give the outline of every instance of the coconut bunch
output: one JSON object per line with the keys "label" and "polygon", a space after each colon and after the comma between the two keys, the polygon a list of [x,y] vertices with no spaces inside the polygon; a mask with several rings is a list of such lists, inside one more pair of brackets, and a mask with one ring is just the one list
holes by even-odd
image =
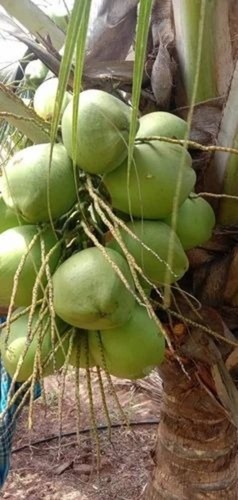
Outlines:
{"label": "coconut bunch", "polygon": [[[0,205],[0,303],[8,308],[8,317],[1,336],[1,356],[7,371],[17,381],[36,380],[53,373],[69,365],[87,369],[98,367],[117,377],[135,379],[144,377],[164,360],[166,331],[154,311],[150,297],[152,288],[161,295],[165,286],[171,286],[181,279],[188,269],[187,250],[205,242],[210,238],[215,221],[213,210],[205,200],[192,194],[196,179],[190,154],[182,145],[156,139],[157,135],[179,140],[187,135],[187,122],[169,113],[155,112],[138,119],[132,162],[128,167],[128,148],[131,114],[131,108],[119,99],[100,90],[87,90],[80,93],[77,128],[76,165],[73,165],[72,125],[73,107],[71,95],[65,94],[61,125],[62,141],[52,146],[48,144],[33,145],[17,152],[3,168]],[[57,83],[52,79],[44,82],[36,92],[34,102],[36,112],[45,119],[51,119],[56,97]]]}

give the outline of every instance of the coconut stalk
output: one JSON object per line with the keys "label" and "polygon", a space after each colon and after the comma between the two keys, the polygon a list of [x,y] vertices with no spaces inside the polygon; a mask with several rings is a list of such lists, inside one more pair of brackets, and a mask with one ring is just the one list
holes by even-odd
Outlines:
{"label": "coconut stalk", "polygon": [[[204,0],[197,0],[191,3],[189,0],[175,1],[173,3],[174,24],[175,26],[177,55],[179,62],[186,95],[186,102],[189,106],[188,117],[188,128],[187,139],[191,128],[195,105],[198,103],[216,98],[218,94],[216,75],[215,54],[216,39],[214,18],[216,9],[216,4],[215,0],[208,2]],[[182,186],[182,173],[184,166],[184,156],[179,167],[179,174],[176,193],[173,206],[172,223],[173,230],[176,226],[179,194]],[[168,259],[169,266],[172,264],[174,249],[174,243],[171,237]],[[170,289],[165,287],[164,303],[169,305],[170,299]]]}
{"label": "coconut stalk", "polygon": [[[229,195],[221,199],[219,207],[218,221],[224,225],[230,225],[238,223],[238,154],[231,154],[227,153],[225,161],[225,171],[223,189],[223,195]],[[236,134],[232,147],[238,149],[238,128]]]}
{"label": "coconut stalk", "polygon": [[[202,332],[199,328],[190,330],[189,335],[179,339],[179,344],[188,342],[189,337],[198,346],[191,349],[184,361],[183,370],[175,360],[168,358],[159,370],[163,383],[163,397],[160,422],[155,450],[155,466],[152,479],[145,493],[144,500],[189,500],[193,498],[212,499],[237,499],[237,470],[236,463],[237,441],[237,419],[232,419],[228,407],[234,404],[237,409],[237,390],[233,386],[234,398],[220,381],[230,377],[226,369],[222,366],[221,373],[217,376],[220,368],[212,366],[213,353],[211,343],[207,342],[207,338],[202,340]],[[206,128],[208,108],[212,104],[220,113],[218,123],[222,120],[222,125],[218,141],[224,146],[234,146],[238,128],[237,117],[232,120],[237,104],[238,78],[234,68],[229,20],[229,2],[221,0],[216,1],[194,0],[172,0],[176,35],[177,57],[187,100],[181,100],[181,94],[177,95],[178,102],[189,106],[188,112],[190,124],[196,119],[196,111],[203,102],[199,110]],[[216,190],[219,184],[222,191],[229,154],[217,153],[211,167],[211,177]],[[223,119],[220,104],[220,97],[224,98],[229,88],[233,76],[233,81]],[[229,186],[234,182],[235,163],[234,156],[230,168]],[[229,381],[227,386],[232,386],[233,382]],[[210,325],[216,330],[217,324]],[[238,409],[232,411],[234,417]],[[212,293],[209,298],[212,304]],[[208,266],[205,273],[209,274]],[[199,352],[198,364],[196,358]],[[222,346],[220,354],[222,360]]]}
{"label": "coconut stalk", "polygon": [[[181,75],[187,96],[187,100],[190,105],[193,97],[194,104],[218,97],[224,94],[228,88],[234,67],[232,57],[232,49],[230,40],[229,23],[229,6],[227,0],[195,0],[191,2],[190,0],[172,0],[174,15],[174,20],[176,35],[176,49],[178,57]],[[193,96],[195,84],[197,93]],[[200,61],[198,66],[198,57],[200,57]]]}
{"label": "coconut stalk", "polygon": [[[214,0],[207,2],[203,0],[191,2],[190,0],[183,0],[179,2],[175,0],[173,2],[175,21],[177,50],[179,55],[180,65],[187,94],[188,100],[191,103],[193,96],[195,83],[197,77],[198,81],[194,102],[200,102],[212,98],[217,95],[217,90],[215,70],[215,43],[214,36],[215,28],[214,11],[216,2]],[[199,67],[198,64],[198,57],[199,50],[201,51]]]}
{"label": "coconut stalk", "polygon": [[18,1],[12,0],[0,0],[0,5],[5,8],[9,15],[13,17],[27,29],[36,39],[40,40],[41,38],[45,39],[49,36],[54,47],[58,50],[62,47],[65,39],[65,35],[61,29],[57,27],[55,23],[38,7],[30,0],[22,0]]}
{"label": "coconut stalk", "polygon": [[[238,196],[238,155],[227,153],[223,154],[217,151],[214,161],[214,166],[217,178],[219,179],[219,192],[234,197],[234,198],[222,198],[219,205],[218,220],[221,224],[238,224],[238,198],[234,199]],[[219,135],[218,136],[218,144],[222,146],[226,145],[229,147],[238,148],[238,117],[237,113],[238,91],[238,64],[237,62],[235,69],[228,97],[222,118]]]}
{"label": "coconut stalk", "polygon": [[[182,89],[179,85],[176,90],[176,101],[179,106],[190,106],[187,112],[189,124],[193,126],[192,135],[197,142],[206,141],[207,145],[218,144],[225,146],[232,146],[235,132],[231,132],[232,123],[229,123],[229,136],[233,138],[227,142],[227,138],[222,141],[218,136],[223,109],[234,74],[234,56],[235,52],[234,43],[236,36],[235,28],[237,25],[235,21],[231,22],[233,11],[233,4],[224,0],[209,1],[199,0],[192,2],[186,0],[172,0],[175,32],[177,61],[179,65],[179,72],[182,82]],[[224,180],[225,169],[224,162],[225,154],[221,153],[218,158],[216,154],[214,166],[209,155],[203,159],[202,169],[203,173],[200,190],[215,193],[221,193]],[[200,129],[200,133],[196,132]]]}

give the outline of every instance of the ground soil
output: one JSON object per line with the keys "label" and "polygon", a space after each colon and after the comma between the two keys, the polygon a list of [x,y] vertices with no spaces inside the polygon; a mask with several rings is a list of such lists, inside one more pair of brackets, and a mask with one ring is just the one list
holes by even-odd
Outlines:
{"label": "ground soil", "polygon": [[[158,376],[156,374],[145,383],[133,384],[127,381],[114,380],[116,391],[124,412],[131,423],[130,427],[126,426],[112,427],[110,440],[108,429],[98,431],[98,445],[100,445],[100,469],[97,465],[98,453],[96,443],[97,437],[88,431],[92,424],[87,385],[87,378],[84,371],[80,374],[80,429],[87,431],[80,434],[78,443],[76,434],[64,436],[65,433],[74,433],[77,428],[77,411],[75,401],[75,386],[73,374],[67,375],[64,400],[62,406],[62,439],[47,440],[51,437],[60,435],[58,395],[63,384],[55,377],[50,377],[46,382],[45,388],[46,402],[41,398],[34,403],[33,426],[32,430],[28,429],[29,412],[26,407],[19,418],[12,457],[11,471],[1,495],[2,499],[31,500],[134,500],[141,499],[153,465],[153,448],[155,441],[157,426],[156,422],[159,418],[159,407],[161,389]],[[108,427],[108,422],[103,406],[96,372],[92,377],[94,409],[94,416],[97,426],[104,425]],[[111,420],[114,426],[122,423],[122,416],[109,385],[104,379],[106,399]],[[46,438],[45,443],[35,444],[35,441]]]}

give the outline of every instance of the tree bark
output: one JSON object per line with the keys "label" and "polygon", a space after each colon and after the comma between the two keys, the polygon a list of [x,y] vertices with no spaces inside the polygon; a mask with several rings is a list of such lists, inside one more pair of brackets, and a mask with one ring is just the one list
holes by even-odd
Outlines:
{"label": "tree bark", "polygon": [[203,499],[216,500],[220,499],[233,500],[238,499],[236,458],[237,446],[237,432],[234,426],[230,423],[221,407],[202,386],[198,380],[195,365],[188,368],[189,379],[182,371],[181,367],[174,361],[169,361],[164,364],[160,374],[163,380],[164,388],[160,424],[158,430],[157,441],[155,451],[155,466],[152,479],[145,493],[145,500],[190,500]]}

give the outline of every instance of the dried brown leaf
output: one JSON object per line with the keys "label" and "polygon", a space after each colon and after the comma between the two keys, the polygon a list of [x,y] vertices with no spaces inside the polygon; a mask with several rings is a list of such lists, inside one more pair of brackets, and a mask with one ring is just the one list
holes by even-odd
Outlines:
{"label": "dried brown leaf", "polygon": [[78,464],[74,466],[74,471],[78,472],[80,474],[84,474],[88,475],[92,474],[93,470],[92,465],[84,463],[82,464]]}
{"label": "dried brown leaf", "polygon": [[235,348],[232,352],[228,357],[225,363],[225,365],[228,371],[230,371],[234,370],[238,368],[238,348]]}
{"label": "dried brown leaf", "polygon": [[113,60],[121,60],[125,58],[133,41],[135,31],[137,15],[137,8],[138,0],[109,0],[103,0],[94,4],[92,11],[91,22],[89,28],[86,53],[86,61],[89,62]]}
{"label": "dried brown leaf", "polygon": [[216,388],[218,396],[225,408],[229,413],[231,422],[238,428],[238,392],[236,387],[227,369],[222,361],[212,367],[212,373]]}
{"label": "dried brown leaf", "polygon": [[195,295],[202,303],[207,304],[211,306],[216,306],[220,305],[223,301],[223,296],[226,284],[227,274],[229,270],[230,262],[230,254],[220,257],[210,263],[204,265],[194,271],[193,279],[194,285],[194,291]]}
{"label": "dried brown leaf", "polygon": [[[224,299],[227,303],[233,304],[233,302],[232,301],[233,296],[235,295],[238,290],[238,247],[236,246],[233,251],[230,264],[226,282],[225,284]],[[238,305],[238,303],[236,303],[233,305]]]}
{"label": "dried brown leaf", "polygon": [[175,36],[174,31],[174,27],[172,21],[172,9],[171,0],[155,0],[152,13],[152,32],[154,48],[155,47],[159,46],[160,41],[165,45],[170,48],[174,43]]}
{"label": "dried brown leaf", "polygon": [[170,55],[166,46],[160,43],[158,53],[155,60],[152,71],[151,80],[151,84],[154,95],[156,99],[157,105],[162,109],[168,109],[170,103],[170,99],[172,90],[173,79],[172,72],[172,65]]}
{"label": "dried brown leaf", "polygon": [[64,462],[55,468],[54,469],[54,474],[56,475],[60,475],[66,471],[66,470],[72,466],[73,462],[72,460],[70,461],[68,461]]}

